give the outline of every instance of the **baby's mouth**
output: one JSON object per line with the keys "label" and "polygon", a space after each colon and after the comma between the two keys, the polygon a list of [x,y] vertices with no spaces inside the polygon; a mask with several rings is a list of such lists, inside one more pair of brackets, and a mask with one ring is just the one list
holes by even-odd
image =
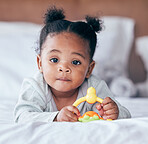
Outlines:
{"label": "baby's mouth", "polygon": [[71,80],[64,77],[60,78],[57,78],[57,80],[62,81],[67,81],[65,82],[70,81],[71,81]]}

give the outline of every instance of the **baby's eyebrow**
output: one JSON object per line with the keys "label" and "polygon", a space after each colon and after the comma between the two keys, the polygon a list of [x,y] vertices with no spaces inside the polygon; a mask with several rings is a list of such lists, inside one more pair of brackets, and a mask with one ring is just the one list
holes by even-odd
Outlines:
{"label": "baby's eyebrow", "polygon": [[84,57],[83,54],[75,52],[72,52],[72,54],[75,54],[80,56],[84,59],[85,59],[85,55]]}
{"label": "baby's eyebrow", "polygon": [[53,49],[47,53],[57,52],[61,53],[62,52],[56,49]]}
{"label": "baby's eyebrow", "polygon": [[[76,52],[72,52],[72,54],[78,55],[82,57],[84,60],[85,58],[85,56],[83,54]],[[49,54],[53,52],[63,53],[61,51],[56,49],[52,49],[52,50],[47,53]]]}

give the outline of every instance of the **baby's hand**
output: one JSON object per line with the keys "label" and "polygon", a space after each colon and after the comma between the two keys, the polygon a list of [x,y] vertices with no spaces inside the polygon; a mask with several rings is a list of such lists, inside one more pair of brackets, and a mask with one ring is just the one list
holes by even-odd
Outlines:
{"label": "baby's hand", "polygon": [[78,117],[80,116],[80,112],[79,112],[78,108],[77,108],[73,106],[66,106],[62,108],[55,119],[55,121],[59,121],[60,122],[65,121],[70,122],[74,122],[78,121]]}
{"label": "baby's hand", "polygon": [[103,118],[104,119],[110,119],[114,120],[118,118],[119,112],[118,106],[117,105],[110,97],[106,97],[103,101],[102,104],[96,104],[96,108],[98,109],[99,113]]}

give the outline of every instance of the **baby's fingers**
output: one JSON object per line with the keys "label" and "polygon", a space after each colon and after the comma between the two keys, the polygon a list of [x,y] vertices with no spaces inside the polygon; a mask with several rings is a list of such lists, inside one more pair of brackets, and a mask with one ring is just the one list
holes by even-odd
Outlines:
{"label": "baby's fingers", "polygon": [[104,111],[105,111],[118,107],[113,103],[109,103],[103,106]]}
{"label": "baby's fingers", "polygon": [[103,117],[104,112],[102,104],[98,103],[100,104],[96,104],[96,107],[101,117],[102,115]]}
{"label": "baby's fingers", "polygon": [[110,115],[106,115],[106,119],[110,119],[115,120],[118,118],[118,114],[112,114]]}
{"label": "baby's fingers", "polygon": [[68,106],[67,109],[75,114],[79,117],[80,115],[79,109],[77,107],[73,106]]}
{"label": "baby's fingers", "polygon": [[100,110],[102,109],[102,107],[100,103],[97,103],[96,106],[97,109]]}
{"label": "baby's fingers", "polygon": [[109,115],[114,114],[118,114],[118,110],[116,109],[112,109],[105,111],[104,114]]}
{"label": "baby's fingers", "polygon": [[74,122],[78,120],[78,116],[75,114],[69,111],[66,113],[67,120],[65,121]]}
{"label": "baby's fingers", "polygon": [[109,110],[108,110],[103,113],[105,114],[107,119],[117,119],[118,117],[119,112],[118,109],[114,108]]}

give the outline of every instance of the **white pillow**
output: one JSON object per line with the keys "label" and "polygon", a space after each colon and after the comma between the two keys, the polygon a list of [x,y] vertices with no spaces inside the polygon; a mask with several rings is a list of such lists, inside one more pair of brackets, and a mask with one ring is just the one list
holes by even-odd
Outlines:
{"label": "white pillow", "polygon": [[25,23],[13,22],[9,23],[5,22],[0,22],[0,73],[0,98],[11,98],[17,99],[22,82],[25,77],[29,77],[33,75],[37,70],[36,58],[36,54],[33,47],[37,46],[36,44],[39,34],[42,25],[38,25],[30,23]]}
{"label": "white pillow", "polygon": [[118,76],[124,75],[125,77],[127,74],[127,68],[128,60],[132,46],[134,37],[134,27],[135,23],[133,19],[122,17],[108,16],[110,17],[105,17],[103,18],[105,29],[101,32],[98,35],[97,33],[98,42],[96,50],[94,57],[95,62],[96,60],[96,65],[94,70],[93,72],[96,76],[100,77],[99,76],[107,82],[109,83],[112,79]]}
{"label": "white pillow", "polygon": [[137,89],[139,90],[140,96],[144,97],[148,97],[148,36],[142,36],[144,37],[140,37],[136,39],[136,51],[139,56],[140,56],[144,63],[145,68],[147,72],[147,79],[143,82],[136,84]]}
{"label": "white pillow", "polygon": [[133,97],[137,96],[137,90],[134,84],[131,80],[126,77],[122,76],[120,76],[112,80],[111,84],[110,85],[110,89],[115,96],[126,97],[130,97],[134,96]]}
{"label": "white pillow", "polygon": [[144,37],[140,37],[136,39],[136,51],[138,55],[140,55],[144,63],[144,65],[148,73],[148,36],[142,36]]}

